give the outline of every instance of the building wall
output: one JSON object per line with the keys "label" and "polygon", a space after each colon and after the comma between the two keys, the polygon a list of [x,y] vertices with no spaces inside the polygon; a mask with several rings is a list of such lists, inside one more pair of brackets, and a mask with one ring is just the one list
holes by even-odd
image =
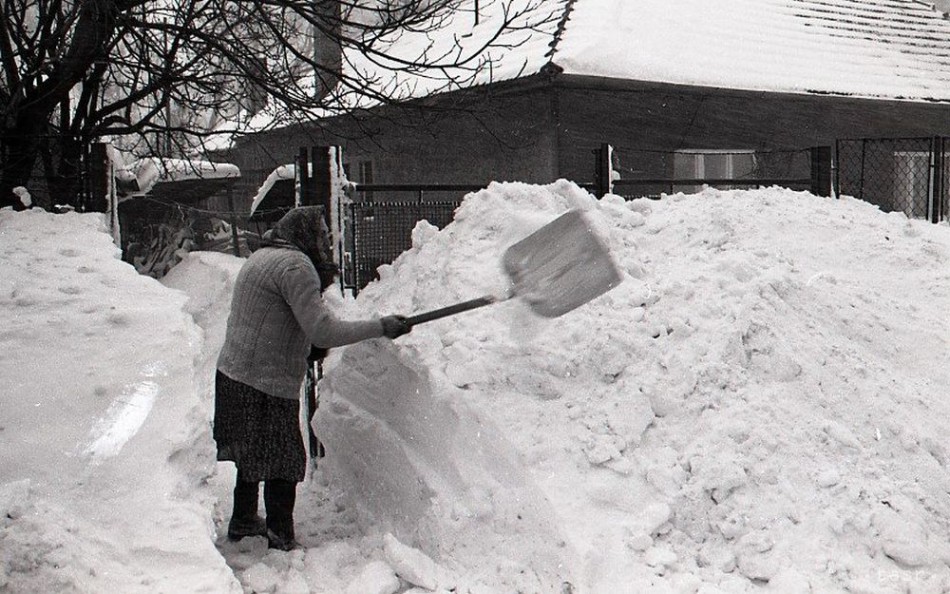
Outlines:
{"label": "building wall", "polygon": [[[549,96],[540,91],[527,94],[466,101],[439,109],[406,108],[392,109],[358,119],[340,118],[327,122],[325,127],[296,126],[247,138],[218,158],[240,166],[244,186],[234,193],[249,206],[251,197],[273,168],[293,161],[301,147],[328,145],[341,146],[348,177],[353,181],[366,183],[359,173],[367,171],[365,162],[371,162],[372,183],[401,184],[467,184],[487,186],[491,181],[519,181],[542,183],[556,180],[555,135]],[[372,197],[376,200],[416,200],[417,194],[377,194]],[[456,199],[464,194],[449,195],[426,194],[426,199]]]}
{"label": "building wall", "polygon": [[756,150],[781,152],[799,150],[817,146],[833,146],[838,138],[925,137],[950,134],[950,104],[887,101],[814,95],[777,94],[667,85],[620,83],[598,80],[580,80],[557,85],[556,103],[559,125],[559,169],[562,176],[581,182],[591,181],[594,165],[592,151],[606,142],[626,156],[625,168],[641,172],[646,176],[672,175],[671,160],[663,158],[663,152],[694,149]]}
{"label": "building wall", "polygon": [[[360,119],[340,118],[326,122],[326,127],[297,126],[250,137],[219,158],[240,166],[243,186],[234,189],[237,206],[247,208],[258,186],[275,166],[292,162],[301,146],[341,145],[350,180],[358,182],[369,161],[374,183],[401,184],[487,184],[492,181],[547,183],[563,177],[584,184],[595,180],[595,152],[604,142],[614,146],[622,161],[624,176],[673,177],[672,151],[696,149],[752,150],[772,153],[770,157],[778,161],[788,158],[791,175],[807,177],[809,164],[800,151],[817,146],[832,146],[838,138],[950,136],[950,104],[903,102],[814,95],[777,94],[593,79],[560,77],[551,82],[528,81],[524,86],[482,88],[466,97],[441,97],[437,106],[390,109]],[[376,194],[374,200],[415,200],[416,195]],[[426,195],[427,199],[458,198],[462,195]]]}

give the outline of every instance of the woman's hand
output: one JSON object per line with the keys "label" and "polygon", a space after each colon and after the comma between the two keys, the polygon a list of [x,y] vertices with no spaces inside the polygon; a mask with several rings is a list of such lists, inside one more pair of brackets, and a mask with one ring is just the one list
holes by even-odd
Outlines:
{"label": "woman's hand", "polygon": [[394,339],[410,332],[413,327],[406,322],[406,316],[392,315],[381,318],[384,336],[391,339]]}

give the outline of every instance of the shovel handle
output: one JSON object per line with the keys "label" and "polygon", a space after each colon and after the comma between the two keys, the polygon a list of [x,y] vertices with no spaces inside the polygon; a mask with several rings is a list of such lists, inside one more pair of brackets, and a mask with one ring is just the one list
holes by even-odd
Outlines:
{"label": "shovel handle", "polygon": [[489,295],[485,296],[415,315],[406,318],[405,323],[411,326],[431,321],[456,314],[492,304],[498,301],[497,297]]}

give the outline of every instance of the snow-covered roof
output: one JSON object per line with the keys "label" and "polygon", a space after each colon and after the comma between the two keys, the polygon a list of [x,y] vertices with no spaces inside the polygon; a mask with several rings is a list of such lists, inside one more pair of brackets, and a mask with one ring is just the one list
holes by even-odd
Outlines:
{"label": "snow-covered roof", "polygon": [[296,173],[296,164],[286,164],[277,167],[271,172],[259,188],[252,201],[249,216],[253,216],[268,194],[278,182],[294,182]]}
{"label": "snow-covered roof", "polygon": [[[291,163],[278,166],[266,178],[253,197],[248,216],[249,220],[276,221],[289,209],[294,207],[296,196],[296,163]],[[309,174],[313,175],[313,168],[312,163],[308,163],[307,169]]]}
{"label": "snow-covered roof", "polygon": [[149,157],[135,162],[129,167],[135,170],[138,178],[145,182],[141,187],[150,187],[159,182],[169,182],[199,179],[224,179],[240,177],[240,169],[235,165],[227,163],[217,163],[203,160]]}
{"label": "snow-covered roof", "polygon": [[[544,0],[470,0],[437,34],[404,35],[393,43],[395,54],[410,56],[426,47],[433,56],[457,41],[464,48],[476,48],[496,32],[504,4],[531,8],[515,22],[516,28],[504,34],[498,41],[509,46],[489,51],[492,66],[462,86],[514,79],[539,72],[549,64],[568,74],[652,82],[780,92],[831,94],[893,99],[950,101],[950,18],[931,4],[915,0]],[[403,75],[400,79],[415,97],[445,90],[444,82]],[[372,69],[366,58],[347,56],[350,67]],[[479,5],[478,25],[474,18],[474,6]]]}
{"label": "snow-covered roof", "polygon": [[136,161],[125,168],[132,173],[136,179],[139,194],[146,194],[152,191],[156,184],[166,182],[175,182],[191,180],[212,180],[240,178],[240,169],[235,165],[227,163],[215,163],[210,161],[156,157],[148,157]]}
{"label": "snow-covered roof", "polygon": [[555,53],[553,61],[569,73],[743,89],[842,94],[893,98],[950,100],[950,21],[931,6],[914,0],[645,0],[634,2],[615,0],[577,0]]}
{"label": "snow-covered roof", "polygon": [[[203,160],[150,157],[139,159],[127,165],[122,163],[117,151],[111,150],[109,154],[115,167],[115,176],[121,200],[157,193],[159,188],[173,183],[173,188],[167,188],[164,192],[179,200],[191,200],[206,197],[206,188],[241,177],[240,169],[236,165],[228,163],[217,163]],[[193,187],[192,191],[185,190],[182,184],[175,182],[185,182]],[[207,182],[204,189],[197,189],[196,183]]]}
{"label": "snow-covered roof", "polygon": [[[950,102],[950,15],[950,0],[935,0],[939,6],[918,0],[459,0],[459,9],[432,27],[419,26],[415,32],[402,31],[377,47],[381,55],[367,56],[361,49],[344,48],[343,69],[352,80],[364,80],[367,94],[343,92],[335,109],[293,113],[292,119],[271,105],[254,115],[240,128],[247,134],[302,121],[336,115],[345,110],[378,105],[373,92],[398,101],[552,72],[621,80],[783,93],[803,93],[899,100]],[[403,62],[421,58],[440,65],[424,73],[408,71]],[[221,148],[233,143],[233,132],[222,132],[216,141]]]}
{"label": "snow-covered roof", "polygon": [[261,202],[268,192],[278,181],[295,180],[295,164],[285,164],[277,167],[270,173],[258,190],[252,202],[251,211],[253,212]]}

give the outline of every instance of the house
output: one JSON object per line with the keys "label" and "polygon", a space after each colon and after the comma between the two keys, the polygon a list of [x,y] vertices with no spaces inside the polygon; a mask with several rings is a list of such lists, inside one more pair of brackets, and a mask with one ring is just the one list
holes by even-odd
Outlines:
{"label": "house", "polygon": [[[938,6],[914,0],[548,0],[504,0],[533,8],[536,24],[514,32],[518,39],[492,51],[491,67],[453,88],[439,88],[424,79],[414,80],[413,94],[400,106],[360,108],[349,115],[295,124],[241,138],[221,157],[240,166],[246,187],[235,193],[248,202],[273,168],[291,162],[300,146],[341,145],[350,180],[365,183],[487,184],[491,180],[545,183],[564,177],[584,184],[595,178],[595,152],[606,143],[613,147],[616,169],[624,180],[708,179],[753,177],[793,179],[809,177],[808,148],[835,146],[838,139],[950,137],[950,19]],[[443,38],[476,44],[491,33],[503,0],[471,0],[439,31]],[[637,189],[645,193],[670,190],[663,182]],[[344,64],[361,64],[359,55],[347,55]]]}

